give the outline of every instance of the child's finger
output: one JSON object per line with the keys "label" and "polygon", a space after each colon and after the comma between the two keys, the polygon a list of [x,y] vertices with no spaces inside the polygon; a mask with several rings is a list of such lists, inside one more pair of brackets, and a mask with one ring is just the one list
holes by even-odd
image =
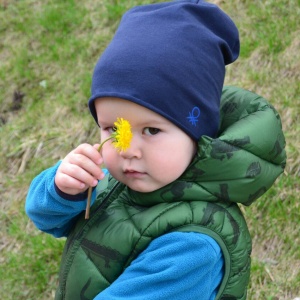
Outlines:
{"label": "child's finger", "polygon": [[[74,154],[76,155],[71,155],[68,159],[68,164],[70,164],[70,171],[70,175],[74,174],[75,177],[76,175],[75,173],[78,171],[77,168],[75,172],[74,168],[78,167],[94,177],[98,179],[101,179],[101,174],[103,173],[101,169],[98,164],[97,164],[92,160],[88,157],[80,154]],[[74,167],[72,170],[72,166]]]}
{"label": "child's finger", "polygon": [[91,159],[95,164],[99,165],[103,163],[102,157],[97,148],[89,144],[81,144],[75,149],[73,151],[74,154],[81,154]]}

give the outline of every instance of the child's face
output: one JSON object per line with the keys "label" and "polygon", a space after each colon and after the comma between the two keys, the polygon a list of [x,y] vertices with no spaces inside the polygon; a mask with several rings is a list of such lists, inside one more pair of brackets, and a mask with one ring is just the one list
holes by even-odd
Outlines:
{"label": "child's face", "polygon": [[109,141],[105,143],[102,149],[102,154],[105,166],[113,177],[125,184],[133,190],[140,192],[150,192],[158,189],[176,180],[186,169],[190,163],[196,151],[196,146],[194,141],[185,133],[175,125],[160,115],[144,107],[129,101],[117,98],[104,97],[96,100],[95,103],[99,125],[101,128],[101,139],[103,141],[111,135],[114,124],[118,117],[128,120],[131,124],[133,136],[129,149],[124,152],[118,152]]}

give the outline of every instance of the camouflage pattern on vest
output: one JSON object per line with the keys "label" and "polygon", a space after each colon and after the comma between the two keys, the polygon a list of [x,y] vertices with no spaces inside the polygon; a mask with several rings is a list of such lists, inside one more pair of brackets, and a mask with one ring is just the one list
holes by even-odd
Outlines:
{"label": "camouflage pattern on vest", "polygon": [[221,105],[221,120],[219,136],[216,140],[203,135],[199,142],[197,155],[185,173],[176,181],[156,191],[147,194],[134,192],[112,178],[104,180],[98,186],[98,197],[91,210],[90,220],[84,220],[84,215],[80,216],[66,243],[61,265],[59,286],[56,295],[56,299],[84,300],[93,298],[112,283],[149,244],[154,239],[171,231],[196,232],[207,234],[216,240],[222,249],[225,261],[225,273],[216,299],[239,300],[246,299],[250,270],[251,238],[245,221],[238,204],[249,205],[269,189],[275,180],[283,171],[285,164],[284,137],[282,133],[280,119],[274,108],[264,99],[248,91],[233,87],[224,87]]}

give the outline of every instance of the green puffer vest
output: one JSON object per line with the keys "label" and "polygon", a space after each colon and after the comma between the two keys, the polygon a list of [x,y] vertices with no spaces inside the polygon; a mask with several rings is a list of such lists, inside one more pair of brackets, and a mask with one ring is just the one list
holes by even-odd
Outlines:
{"label": "green puffer vest", "polygon": [[275,180],[283,171],[285,163],[284,138],[281,128],[280,118],[274,108],[264,99],[248,91],[233,87],[224,87],[221,104],[221,121],[219,137],[215,139],[203,136],[199,142],[197,155],[183,175],[176,181],[156,191],[144,194],[133,191],[110,177],[102,181],[99,185],[97,199],[91,210],[90,220],[84,220],[84,213],[78,220],[67,240],[62,260],[59,285],[55,299],[92,299],[111,284],[149,244],[154,239],[169,232],[175,231],[204,233],[214,238],[221,247],[225,260],[225,273],[216,299],[246,299],[250,268],[251,240],[246,223],[237,203],[249,205],[269,189]]}

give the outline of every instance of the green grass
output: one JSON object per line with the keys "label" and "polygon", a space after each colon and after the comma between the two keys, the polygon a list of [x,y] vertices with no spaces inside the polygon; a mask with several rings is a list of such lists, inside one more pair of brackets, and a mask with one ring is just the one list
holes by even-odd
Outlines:
{"label": "green grass", "polygon": [[[36,175],[62,158],[75,146],[83,142],[95,143],[98,139],[98,131],[87,109],[92,71],[97,59],[108,43],[124,12],[134,5],[159,1],[133,0],[96,1],[48,0],[41,1],[25,0],[0,0],[0,166],[0,212],[0,298],[5,300],[16,299],[52,299],[55,290],[58,270],[64,240],[58,240],[37,231],[24,212],[24,204],[29,184]],[[246,0],[226,1],[214,0],[234,19],[240,30],[241,42],[241,55],[237,62],[228,67],[226,83],[239,86],[256,92],[267,98],[280,112],[287,142],[288,161],[285,174],[280,177],[269,191],[250,207],[243,208],[253,240],[252,272],[248,299],[291,300],[300,296],[300,247],[299,222],[300,218],[299,185],[300,162],[299,158],[300,72],[300,0]],[[18,92],[24,96],[14,97],[14,92]]]}
{"label": "green grass", "polygon": [[17,215],[13,214],[9,216],[1,215],[1,221],[5,224],[6,232],[4,232],[3,242],[4,246],[1,257],[6,259],[2,262],[5,267],[1,267],[0,271],[1,285],[1,299],[36,299],[44,295],[42,299],[47,299],[47,294],[49,299],[56,285],[57,267],[57,262],[59,262],[63,246],[63,240],[56,240],[49,236],[33,230],[26,217],[22,211]]}

